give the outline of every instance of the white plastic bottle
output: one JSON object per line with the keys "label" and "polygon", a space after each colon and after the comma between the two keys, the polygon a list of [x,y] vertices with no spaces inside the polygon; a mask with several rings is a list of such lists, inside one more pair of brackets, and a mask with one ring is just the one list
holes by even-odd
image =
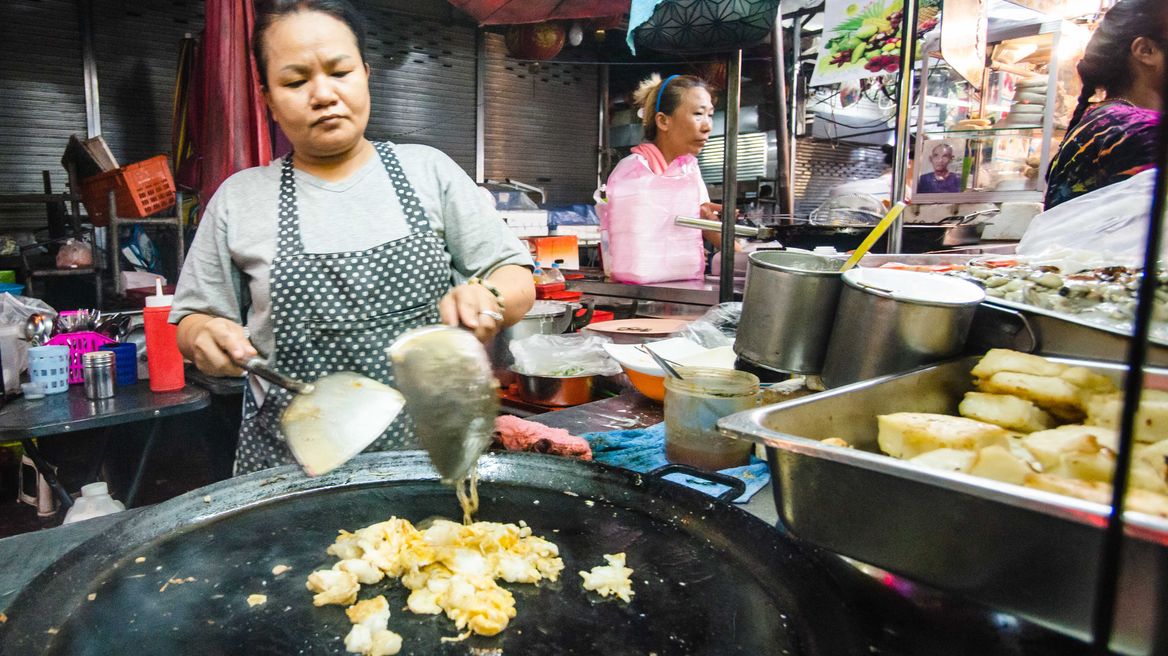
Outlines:
{"label": "white plastic bottle", "polygon": [[63,523],[66,524],[111,514],[125,510],[124,504],[112,498],[108,492],[108,485],[104,482],[96,482],[81,487],[82,496],[75,500],[74,504],[68,511]]}
{"label": "white plastic bottle", "polygon": [[552,267],[550,271],[545,271],[545,274],[548,279],[548,282],[555,283],[564,283],[566,279],[560,268],[560,261],[553,262]]}

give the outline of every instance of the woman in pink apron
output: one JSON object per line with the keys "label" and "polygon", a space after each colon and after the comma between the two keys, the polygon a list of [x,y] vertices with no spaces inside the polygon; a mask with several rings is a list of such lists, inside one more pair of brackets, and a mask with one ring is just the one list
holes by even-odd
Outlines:
{"label": "woman in pink apron", "polygon": [[[721,206],[711,202],[696,159],[710,135],[714,110],[712,98],[704,82],[695,76],[675,75],[662,79],[655,75],[642,83],[634,95],[642,120],[645,142],[632,148],[632,154],[620,161],[609,176],[606,187],[607,203],[598,207],[602,222],[602,245],[606,271],[617,281],[635,283],[646,283],[702,278],[706,266],[702,232],[674,225],[674,218],[679,215],[717,219]],[[707,240],[717,244],[717,233],[711,233]]]}

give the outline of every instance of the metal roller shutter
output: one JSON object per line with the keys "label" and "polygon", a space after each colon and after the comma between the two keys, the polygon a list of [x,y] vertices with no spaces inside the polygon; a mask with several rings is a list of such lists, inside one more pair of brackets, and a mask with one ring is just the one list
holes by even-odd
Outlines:
{"label": "metal roller shutter", "polygon": [[826,200],[831,189],[844,182],[879,177],[884,173],[884,155],[879,147],[852,145],[844,143],[836,143],[808,138],[800,138],[797,143],[796,156],[796,173],[795,177],[796,213],[801,216],[806,216]]}
{"label": "metal roller shutter", "polygon": [[171,117],[179,43],[187,32],[198,37],[203,27],[203,0],[169,0],[144,3],[137,0],[94,0],[94,43],[99,85],[102,133],[112,152],[122,165],[139,161],[171,150]]}
{"label": "metal roller shutter", "polygon": [[476,56],[474,26],[405,15],[367,0],[356,5],[368,21],[367,54],[372,71],[371,92],[372,112],[366,135],[371,139],[430,145],[443,151],[473,177],[475,169],[475,112]]}
{"label": "metal roller shutter", "polygon": [[[0,29],[0,96],[3,100],[5,117],[0,122],[0,193],[41,193],[43,189],[41,170],[50,170],[55,191],[64,191],[65,173],[59,162],[70,134],[75,133],[85,136],[86,128],[78,18],[74,0],[25,0],[21,2],[4,3]],[[0,228],[41,227],[45,225],[44,205],[0,205]]]}
{"label": "metal roller shutter", "polygon": [[544,62],[534,65],[508,58],[502,35],[485,34],[486,70],[484,83],[486,112],[484,124],[485,175],[493,179],[509,178],[545,188],[550,203],[557,204],[586,201],[591,198],[596,186],[598,135],[598,79],[596,66]]}

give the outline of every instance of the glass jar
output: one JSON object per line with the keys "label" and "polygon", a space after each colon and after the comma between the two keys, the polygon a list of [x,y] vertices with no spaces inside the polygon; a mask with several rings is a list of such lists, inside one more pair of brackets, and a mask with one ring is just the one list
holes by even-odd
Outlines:
{"label": "glass jar", "polygon": [[693,367],[681,367],[677,369],[681,379],[666,376],[664,405],[666,458],[671,462],[685,464],[708,470],[718,470],[748,464],[753,445],[751,442],[722,436],[716,426],[717,420],[725,416],[755,407],[760,380],[750,373],[733,370]]}

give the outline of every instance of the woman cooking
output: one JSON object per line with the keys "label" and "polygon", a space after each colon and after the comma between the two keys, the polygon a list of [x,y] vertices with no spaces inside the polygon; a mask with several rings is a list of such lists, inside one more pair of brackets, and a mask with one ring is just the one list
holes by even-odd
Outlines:
{"label": "woman cooking", "polygon": [[[484,341],[523,316],[535,297],[529,256],[463,171],[449,158],[430,147],[369,142],[364,133],[370,115],[369,68],[364,56],[365,34],[361,18],[345,0],[274,0],[258,5],[253,47],[265,99],[274,119],[293,144],[293,153],[266,166],[245,170],[227,179],[210,200],[179,281],[170,321],[178,323],[179,348],[201,371],[213,375],[241,375],[238,364],[261,352],[281,372],[310,381],[335,371],[352,370],[392,384],[393,375],[383,349],[410,327],[439,322],[467,327]],[[251,380],[247,386],[235,471],[239,474],[294,462],[278,428],[278,417],[290,399],[287,391]],[[412,427],[404,413],[369,449],[383,450],[415,447]]]}
{"label": "woman cooking", "polygon": [[[1047,179],[1048,185],[1044,203],[1047,210],[1071,199],[1131,177],[1155,166],[1159,115],[1165,99],[1161,97],[1162,80],[1168,65],[1168,3],[1163,0],[1121,0],[1108,11],[1092,36],[1077,69],[1082,82],[1082,91],[1065,137],[1051,163]],[[1092,106],[1091,99],[1101,89],[1105,94],[1103,100]]]}
{"label": "woman cooking", "polygon": [[[606,267],[614,279],[624,282],[643,283],[701,278],[705,268],[705,253],[700,232],[674,225],[674,217],[681,215],[717,219],[721,206],[711,202],[696,159],[710,135],[714,110],[713,101],[705,83],[695,76],[673,75],[663,79],[654,74],[633,93],[642,122],[646,142],[632,148],[632,154],[619,162],[610,175],[606,187],[607,205],[601,207],[602,237]],[[717,242],[718,232],[707,234],[708,241]]]}

